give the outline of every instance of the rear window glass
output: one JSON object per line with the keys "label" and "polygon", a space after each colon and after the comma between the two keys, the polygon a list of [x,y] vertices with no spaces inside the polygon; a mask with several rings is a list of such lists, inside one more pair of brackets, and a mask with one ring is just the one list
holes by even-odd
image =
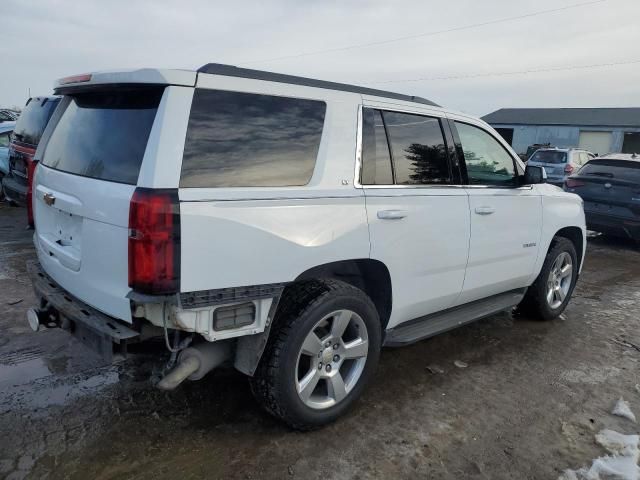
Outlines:
{"label": "rear window glass", "polygon": [[307,184],[312,176],[321,139],[326,106],[322,101],[213,90],[197,89],[194,96],[185,145],[180,183],[182,187],[298,186]]}
{"label": "rear window glass", "polygon": [[567,159],[567,154],[566,152],[546,150],[538,150],[533,154],[529,160],[535,162],[551,164],[557,164],[566,163]]}
{"label": "rear window glass", "polygon": [[56,107],[59,102],[59,98],[36,98],[30,100],[25,107],[17,122],[14,132],[14,138],[20,142],[36,146],[39,142],[43,132]]}
{"label": "rear window glass", "polygon": [[164,87],[121,91],[95,92],[71,95],[67,106],[58,121],[47,143],[43,158],[43,165],[70,173],[103,180],[136,185],[148,139]]}
{"label": "rear window glass", "polygon": [[598,176],[608,178],[613,178],[631,182],[640,183],[640,162],[627,161],[621,160],[593,160],[585,164],[580,170],[578,174],[588,176]]}

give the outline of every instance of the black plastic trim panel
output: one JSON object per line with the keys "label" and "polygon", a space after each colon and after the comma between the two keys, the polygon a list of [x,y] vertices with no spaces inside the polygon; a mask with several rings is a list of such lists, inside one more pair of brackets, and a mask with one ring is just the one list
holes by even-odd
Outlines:
{"label": "black plastic trim panel", "polygon": [[387,331],[383,345],[390,347],[396,347],[410,344],[463,325],[512,308],[520,303],[526,292],[526,287],[509,291],[438,312],[403,323]]}
{"label": "black plastic trim panel", "polygon": [[180,293],[180,307],[187,309],[218,305],[243,301],[279,297],[287,283],[275,283],[269,284],[226,288]]}

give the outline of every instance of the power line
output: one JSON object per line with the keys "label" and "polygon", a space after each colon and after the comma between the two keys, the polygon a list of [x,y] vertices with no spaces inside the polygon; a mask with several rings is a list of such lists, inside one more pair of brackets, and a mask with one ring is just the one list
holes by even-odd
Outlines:
{"label": "power line", "polygon": [[470,29],[533,17],[592,5],[602,3],[609,0],[593,0],[556,8],[532,12],[516,16],[507,17],[440,30],[426,32],[383,40],[378,41],[331,48],[269,58],[269,59],[256,60],[239,63],[239,65],[243,65],[268,62],[309,56],[327,53],[331,53],[344,51],[399,42],[419,38],[434,36],[442,34]]}
{"label": "power line", "polygon": [[455,75],[435,77],[426,77],[410,79],[393,80],[385,81],[363,81],[355,83],[378,84],[405,83],[423,81],[452,80],[484,77],[488,77],[529,74],[586,69],[607,67],[611,67],[635,64],[640,63],[640,59],[627,61],[584,65],[561,66],[551,67],[542,67],[533,69],[517,71],[498,72],[476,73],[460,75]]}

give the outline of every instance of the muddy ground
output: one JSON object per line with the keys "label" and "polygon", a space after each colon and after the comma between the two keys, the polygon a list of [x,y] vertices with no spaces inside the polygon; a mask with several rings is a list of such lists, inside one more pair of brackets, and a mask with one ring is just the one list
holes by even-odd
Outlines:
{"label": "muddy ground", "polygon": [[[602,238],[590,241],[585,268],[574,297],[563,318],[547,324],[502,314],[403,349],[384,349],[377,377],[350,414],[330,427],[309,434],[294,433],[261,411],[251,396],[245,377],[230,370],[217,372],[202,381],[190,383],[169,394],[153,389],[149,380],[161,367],[148,356],[138,356],[116,366],[100,366],[88,350],[59,329],[31,333],[25,320],[25,310],[36,302],[25,274],[25,261],[34,257],[30,232],[24,230],[23,209],[0,206],[0,477],[68,479],[315,478],[554,479],[566,468],[576,468],[605,453],[594,442],[594,434],[606,427],[625,433],[638,433],[637,425],[609,414],[616,400],[622,395],[640,415],[640,307],[640,251],[628,243]],[[466,369],[455,366],[454,361],[466,362]]]}

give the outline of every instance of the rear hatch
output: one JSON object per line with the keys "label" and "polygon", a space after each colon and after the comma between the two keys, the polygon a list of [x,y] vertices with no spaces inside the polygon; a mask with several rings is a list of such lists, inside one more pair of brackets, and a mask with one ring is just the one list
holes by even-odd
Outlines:
{"label": "rear hatch", "polygon": [[579,194],[585,202],[585,212],[623,218],[640,220],[640,162],[609,159],[602,159],[589,161],[577,174],[567,179],[566,184],[567,191]]}
{"label": "rear hatch", "polygon": [[95,89],[69,93],[63,97],[60,107],[53,117],[37,155],[41,161],[36,171],[34,188],[35,240],[39,259],[45,271],[69,293],[104,313],[128,321],[132,320],[128,298],[128,227],[129,203],[135,189],[149,137],[165,86],[131,86],[119,87],[106,85]]}
{"label": "rear hatch", "polygon": [[527,163],[528,165],[543,166],[547,174],[548,181],[557,183],[561,183],[566,175],[565,170],[567,163],[567,152],[558,150],[537,150],[531,157]]}

